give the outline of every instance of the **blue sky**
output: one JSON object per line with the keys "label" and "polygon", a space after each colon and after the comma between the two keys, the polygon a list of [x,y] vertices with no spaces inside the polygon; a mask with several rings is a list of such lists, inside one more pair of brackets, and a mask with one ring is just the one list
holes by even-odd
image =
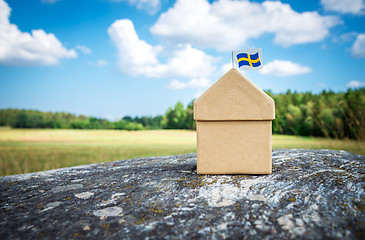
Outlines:
{"label": "blue sky", "polygon": [[262,48],[263,69],[247,71],[242,73],[262,89],[271,89],[275,94],[289,90],[318,92],[324,90],[344,91],[348,88],[365,87],[365,5],[364,0],[248,1],[221,0],[217,1],[197,0],[35,0],[0,0],[0,108],[36,109],[43,111],[61,111],[105,118],[113,120],[126,115],[137,116],[162,114],[178,101],[182,101],[185,105],[200,94],[231,68],[231,50]]}

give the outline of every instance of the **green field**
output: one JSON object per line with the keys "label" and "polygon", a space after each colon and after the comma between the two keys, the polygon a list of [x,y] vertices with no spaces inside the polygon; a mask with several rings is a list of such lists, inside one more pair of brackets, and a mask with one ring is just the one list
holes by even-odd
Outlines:
{"label": "green field", "polygon": [[[38,171],[85,164],[104,162],[141,157],[170,155],[196,152],[196,135],[195,131],[183,130],[162,130],[140,131],[100,130],[72,130],[30,129],[20,129],[0,128],[0,175],[7,175]],[[280,135],[273,135],[273,148],[300,148],[323,149],[340,149],[356,153],[365,155],[365,142],[305,137],[301,137]]]}

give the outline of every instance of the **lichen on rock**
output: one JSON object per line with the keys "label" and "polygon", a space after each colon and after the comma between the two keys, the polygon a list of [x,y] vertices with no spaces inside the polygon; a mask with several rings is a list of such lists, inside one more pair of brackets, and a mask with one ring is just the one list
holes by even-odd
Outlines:
{"label": "lichen on rock", "polygon": [[0,177],[0,239],[75,239],[137,239],[141,238],[190,239],[194,238],[209,239],[234,238],[265,239],[321,239],[325,238],[338,239],[363,239],[365,227],[365,157],[343,151],[323,150],[273,150],[273,173],[269,175],[196,175],[196,154],[190,154],[162,157],[143,158],[119,161],[111,163],[95,164],[20,175]]}

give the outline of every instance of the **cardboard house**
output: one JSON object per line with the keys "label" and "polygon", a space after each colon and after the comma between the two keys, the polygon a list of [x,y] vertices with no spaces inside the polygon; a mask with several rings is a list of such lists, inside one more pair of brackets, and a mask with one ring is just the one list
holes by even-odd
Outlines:
{"label": "cardboard house", "polygon": [[238,70],[232,68],[199,97],[194,101],[194,118],[197,122],[197,170],[198,174],[270,174],[272,170],[272,120],[275,119],[275,105],[274,100],[241,74]]}

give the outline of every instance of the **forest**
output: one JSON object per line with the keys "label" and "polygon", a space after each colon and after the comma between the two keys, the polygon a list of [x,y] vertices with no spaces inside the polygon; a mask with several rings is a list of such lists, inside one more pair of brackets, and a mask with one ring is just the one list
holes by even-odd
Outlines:
{"label": "forest", "polygon": [[[323,91],[317,94],[309,92],[301,93],[288,91],[280,94],[273,94],[270,90],[265,92],[275,100],[275,104],[276,118],[273,122],[273,134],[279,134],[309,136],[316,136],[340,139],[346,138],[360,140],[365,140],[365,88],[349,89],[345,92]],[[169,108],[164,115],[135,117],[126,116],[119,120],[114,122],[99,118],[81,115],[77,115],[61,112],[43,112],[35,110],[5,109],[0,109],[0,126],[9,126],[13,128],[43,128],[66,129],[109,129],[132,130],[165,129],[195,129],[196,125],[193,119],[193,101],[185,107],[180,101],[173,107]]]}

